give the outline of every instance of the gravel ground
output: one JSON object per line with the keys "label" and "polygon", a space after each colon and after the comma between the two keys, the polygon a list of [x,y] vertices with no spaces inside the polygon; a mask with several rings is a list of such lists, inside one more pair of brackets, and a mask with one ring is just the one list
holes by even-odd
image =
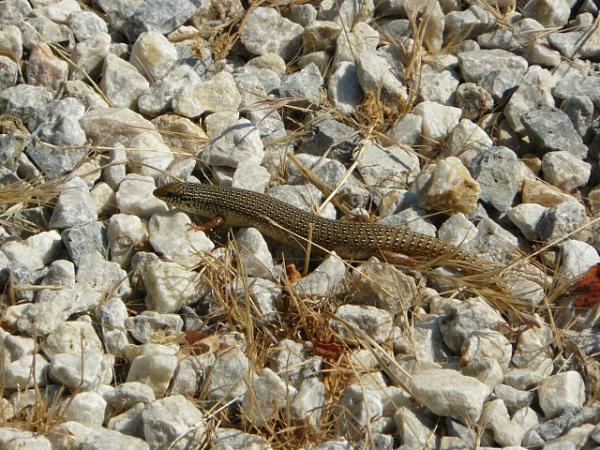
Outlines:
{"label": "gravel ground", "polygon": [[[600,32],[597,3],[592,0],[323,0],[0,0],[0,280],[2,284],[0,440],[1,449],[383,449],[600,448],[600,255]],[[434,266],[410,259],[343,261],[334,254],[310,258],[263,237],[257,229],[203,230],[192,225],[199,219],[170,208],[151,194],[156,187],[174,179],[219,184],[265,193],[309,211],[339,220],[370,220],[400,226],[455,243],[505,269],[474,282],[443,257]],[[499,276],[508,293],[493,292]]]}

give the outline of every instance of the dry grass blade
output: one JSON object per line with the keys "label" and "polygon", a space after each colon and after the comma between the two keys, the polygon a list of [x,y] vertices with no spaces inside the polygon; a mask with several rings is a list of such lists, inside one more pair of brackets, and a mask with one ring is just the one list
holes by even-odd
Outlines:
{"label": "dry grass blade", "polygon": [[[310,182],[314,186],[321,191],[323,195],[331,199],[331,202],[342,211],[344,215],[350,215],[351,209],[343,202],[333,197],[334,191],[332,190],[322,182],[320,178],[315,175],[312,170],[303,163],[295,155],[290,153],[287,157],[300,171]],[[320,210],[327,203],[322,203],[318,210]]]}
{"label": "dry grass blade", "polygon": [[395,123],[398,116],[398,111],[385,103],[382,99],[380,90],[376,93],[367,91],[364,96],[363,101],[357,108],[355,115],[356,122],[360,129],[363,135],[368,136],[379,133],[385,133],[389,128],[391,124]]}
{"label": "dry grass blade", "polygon": [[[529,316],[525,311],[531,309],[532,305],[516,297],[505,288],[504,267],[486,260],[486,267],[482,268],[479,264],[454,259],[451,255],[441,255],[437,258],[426,261],[418,261],[418,264],[407,264],[399,260],[393,259],[394,266],[416,271],[446,286],[447,292],[439,292],[443,295],[447,294],[467,296],[478,296],[484,298],[487,302],[504,315],[526,323],[530,321]],[[454,272],[437,271],[436,267],[448,267],[463,273],[457,277]]]}
{"label": "dry grass blade", "polygon": [[[39,38],[47,43],[54,51],[61,58],[67,62],[72,67],[82,74],[87,81],[93,88],[96,93],[110,106],[112,106],[112,102],[110,100],[99,86],[85,69],[85,68],[73,61],[70,57],[68,52],[63,49],[60,45],[46,41],[40,34]],[[36,29],[36,33],[38,33]]]}
{"label": "dry grass blade", "polygon": [[210,48],[213,55],[213,60],[221,60],[226,58],[233,47],[239,39],[244,26],[253,10],[266,2],[262,0],[251,3],[244,11],[237,13],[233,10],[229,10],[225,2],[214,2],[210,7],[214,16],[215,26],[205,22],[207,11],[199,12],[198,16],[192,18],[192,21],[200,31],[197,34],[194,43],[194,50],[200,60],[204,59],[203,48],[206,47]]}
{"label": "dry grass blade", "polygon": [[65,397],[65,386],[40,386],[41,380],[35,378],[37,360],[40,356],[38,345],[38,336],[33,335],[34,348],[32,354],[36,355],[32,360],[29,370],[29,379],[33,382],[29,389],[15,392],[11,398],[13,404],[12,417],[7,421],[3,414],[9,411],[0,411],[0,424],[44,434],[50,433],[55,426],[65,421],[64,417],[65,411],[71,403],[79,390],[75,389],[72,393]]}
{"label": "dry grass blade", "polygon": [[366,333],[339,317],[332,314],[327,314],[327,318],[332,321],[340,323],[362,348],[369,350],[377,360],[381,367],[394,382],[394,384],[401,387],[410,393],[410,382],[406,382],[412,380],[412,375],[408,372],[392,357],[388,353],[385,349]]}
{"label": "dry grass blade", "polygon": [[410,112],[418,102],[420,95],[421,74],[423,61],[423,46],[426,36],[426,29],[427,21],[419,21],[416,15],[413,11],[409,11],[409,19],[413,41],[409,42],[410,48],[406,48],[405,43],[396,43],[402,54],[405,61],[404,74],[405,81],[408,85],[408,97],[403,107],[403,112]]}
{"label": "dry grass blade", "polygon": [[55,198],[59,195],[62,190],[62,181],[55,180],[50,182],[28,181],[20,181],[0,187],[0,224],[4,226],[10,226],[31,231],[36,231],[38,227],[21,218],[19,213],[28,208],[33,207],[50,206]]}
{"label": "dry grass blade", "polygon": [[524,255],[519,259],[510,264],[503,269],[505,270],[509,270],[522,263],[531,260],[537,256],[543,253],[553,247],[577,234],[586,229],[594,226],[600,222],[600,216],[599,216],[567,233],[559,238],[547,244],[535,251],[526,255]]}
{"label": "dry grass blade", "polygon": [[502,2],[502,7],[495,1],[491,2],[488,0],[475,0],[474,4],[480,7],[490,14],[493,15],[498,25],[505,28],[514,29],[514,24],[511,20],[512,15],[517,9],[516,1],[514,0],[507,2]]}

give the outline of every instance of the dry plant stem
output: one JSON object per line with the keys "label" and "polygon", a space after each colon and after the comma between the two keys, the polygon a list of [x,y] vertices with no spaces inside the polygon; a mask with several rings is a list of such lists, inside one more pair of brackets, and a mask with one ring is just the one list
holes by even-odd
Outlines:
{"label": "dry plant stem", "polygon": [[[346,181],[351,175],[357,166],[364,149],[364,141],[360,149],[356,155],[355,160],[347,169],[340,179],[337,182],[335,186],[324,200],[319,208],[318,212],[320,212],[325,205],[334,200],[335,196],[339,190]],[[351,214],[351,211],[348,211],[348,214]],[[346,211],[343,210],[342,211],[346,214]]]}
{"label": "dry plant stem", "polygon": [[314,230],[314,224],[310,223],[308,228],[307,237],[307,243],[305,255],[304,268],[303,270],[304,274],[308,274],[309,268],[310,259],[312,247],[312,238]]}
{"label": "dry plant stem", "polygon": [[503,271],[508,271],[516,266],[521,263],[529,260],[564,241],[568,239],[572,236],[587,228],[594,225],[600,221],[600,216],[578,227],[572,231],[549,243],[545,245],[539,249],[529,254],[524,256],[518,260],[510,264],[503,269]]}
{"label": "dry plant stem", "polygon": [[[304,448],[321,441],[324,435],[328,435],[339,412],[337,399],[350,380],[358,379],[358,374],[354,368],[348,366],[348,361],[343,359],[331,364],[330,368],[325,370],[328,400],[322,410],[318,431],[312,430],[301,424],[293,424],[290,413],[284,408],[279,418],[268,421],[260,434],[269,440],[273,448]],[[331,298],[318,301],[309,299],[300,299],[295,296],[289,284],[284,280],[289,295],[290,319],[282,322],[279,332],[288,337],[302,335],[308,340],[331,333],[330,322],[331,311],[336,307]],[[269,339],[261,340],[258,336],[269,329],[256,322],[259,315],[255,312],[249,315],[245,312],[250,305],[245,293],[237,294],[237,300],[226,294],[225,283],[219,282],[214,285],[214,294],[229,316],[231,325],[244,333],[253,332],[252,338],[248,342],[247,354],[253,367],[263,367],[262,356],[271,353],[266,349],[279,343]],[[237,247],[229,246],[225,257],[218,260],[207,259],[207,264],[203,267],[213,274],[206,274],[211,278],[226,273],[234,277],[244,278],[244,268],[238,265],[238,275],[234,274],[230,265],[235,259]],[[209,417],[216,419],[217,414],[226,410],[227,405],[219,403],[212,406],[213,410]],[[354,331],[358,342],[370,349],[368,338],[364,339],[359,331]],[[255,393],[249,390],[251,402]],[[246,379],[249,389],[251,389],[250,379]],[[375,343],[380,353],[384,351]],[[206,392],[200,397],[205,398]],[[204,387],[209,382],[207,378]]]}
{"label": "dry plant stem", "polygon": [[235,240],[234,241],[235,245],[233,247],[234,257],[238,262],[238,266],[237,275],[243,286],[244,301],[246,306],[245,314],[246,323],[253,324],[256,320],[258,323],[251,327],[247,327],[252,329],[260,328],[263,333],[272,344],[277,344],[278,340],[273,335],[262,319],[255,319],[261,317],[261,312],[255,303],[250,293],[248,282],[248,277],[244,265],[239,263],[242,259],[239,246]]}
{"label": "dry plant stem", "polygon": [[[289,153],[287,156],[309,181],[326,196],[328,196],[327,198],[346,215],[350,215],[350,208],[343,203],[338,200],[334,197],[334,191],[330,190],[314,173],[293,154]],[[319,209],[323,207],[327,203],[323,202]]]}
{"label": "dry plant stem", "polygon": [[39,180],[21,181],[10,184],[0,188],[0,224],[17,228],[33,231],[39,228],[31,223],[26,222],[18,217],[20,211],[28,207],[35,206],[51,206],[52,200],[60,194],[62,190],[61,185],[64,180],[60,179],[44,183]]}
{"label": "dry plant stem", "polygon": [[[406,390],[411,396],[410,380],[412,380],[412,375],[408,372],[392,357],[390,357],[383,347],[382,347],[363,331],[355,327],[351,324],[337,316],[330,313],[325,313],[329,320],[340,323],[349,333],[353,335],[355,340],[363,347],[373,354],[380,366],[396,384]],[[398,377],[398,373],[402,374],[403,378]]]}
{"label": "dry plant stem", "polygon": [[60,55],[60,57],[70,64],[73,67],[83,74],[86,79],[91,85],[99,96],[110,106],[112,106],[112,103],[102,90],[89,74],[88,74],[86,70],[76,63],[69,57],[67,52],[62,49],[62,47],[57,44],[48,41],[35,30],[39,38],[51,47],[56,52]]}

